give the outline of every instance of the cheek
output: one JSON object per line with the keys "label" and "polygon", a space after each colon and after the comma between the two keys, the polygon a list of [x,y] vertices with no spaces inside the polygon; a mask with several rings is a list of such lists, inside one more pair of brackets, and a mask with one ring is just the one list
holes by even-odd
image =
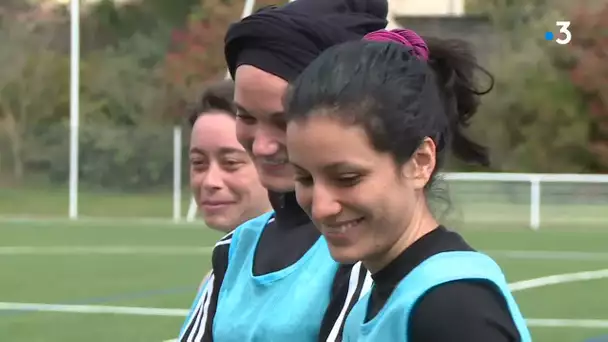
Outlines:
{"label": "cheek", "polygon": [[387,242],[389,243],[397,238],[403,233],[412,217],[415,207],[415,203],[413,191],[410,189],[396,187],[389,191],[385,192],[384,196],[379,200],[378,205],[379,208],[377,214],[382,222],[379,226],[383,227],[382,231],[378,233],[377,240],[382,240],[383,244]]}
{"label": "cheek", "polygon": [[386,198],[386,191],[384,185],[379,182],[374,182],[366,181],[358,186],[345,190],[340,193],[340,198],[342,198],[346,208],[357,211],[358,213],[374,220],[376,220],[383,217],[382,206],[378,205]]}
{"label": "cheek", "polygon": [[376,246],[383,245],[386,240],[398,233],[401,226],[401,222],[408,216],[408,194],[403,188],[391,182],[380,181],[370,184],[360,191],[349,194],[349,198],[357,201],[358,211],[371,218],[363,233],[373,240],[368,242]]}
{"label": "cheek", "polygon": [[311,211],[312,201],[312,187],[303,187],[300,183],[296,183],[295,187],[296,199],[299,205],[306,213],[310,215]]}
{"label": "cheek", "polygon": [[203,173],[195,171],[193,168],[190,168],[190,186],[195,196],[200,196],[197,194],[201,191],[197,191],[202,187],[203,176]]}
{"label": "cheek", "polygon": [[247,166],[242,168],[237,172],[232,173],[227,176],[224,181],[227,189],[239,200],[249,197],[251,192],[258,183],[259,183],[255,169],[251,164]]}
{"label": "cheek", "polygon": [[395,208],[394,210],[401,210],[403,214],[402,217],[409,218],[412,214],[415,209],[418,198],[421,191],[418,186],[418,180],[413,180],[394,186],[398,190],[391,193],[391,202]]}

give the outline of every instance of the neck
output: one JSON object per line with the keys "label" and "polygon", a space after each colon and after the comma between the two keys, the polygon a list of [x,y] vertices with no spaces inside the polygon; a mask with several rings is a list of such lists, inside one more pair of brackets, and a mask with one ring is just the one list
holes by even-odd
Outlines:
{"label": "neck", "polygon": [[397,240],[391,245],[389,249],[379,254],[362,261],[363,265],[373,274],[381,270],[394,260],[410,246],[419,239],[435,229],[440,225],[434,218],[428,207],[424,198],[421,198],[417,203],[415,213],[406,228]]}
{"label": "neck", "polygon": [[286,228],[295,227],[310,222],[310,219],[298,204],[294,192],[281,193],[269,191],[269,196],[272,207],[275,212],[275,218],[281,228]]}

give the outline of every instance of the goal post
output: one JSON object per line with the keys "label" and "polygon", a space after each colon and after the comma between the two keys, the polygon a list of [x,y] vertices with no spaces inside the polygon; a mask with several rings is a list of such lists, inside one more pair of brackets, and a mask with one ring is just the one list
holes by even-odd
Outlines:
{"label": "goal post", "polygon": [[79,155],[79,95],[80,71],[79,73],[80,51],[80,0],[71,0],[70,5],[70,129],[69,152],[69,207],[68,214],[70,219],[74,220],[78,219],[78,209]]}
{"label": "goal post", "polygon": [[[441,178],[448,182],[451,186],[457,183],[471,184],[467,187],[477,194],[485,193],[480,185],[484,183],[494,185],[494,189],[498,184],[507,192],[512,192],[506,196],[517,196],[520,200],[514,200],[518,206],[524,204],[528,209],[528,217],[525,222],[530,229],[537,230],[541,228],[543,221],[541,213],[544,209],[551,222],[574,224],[578,223],[593,224],[597,223],[608,224],[608,210],[601,209],[608,207],[608,175],[586,174],[552,174],[502,173],[487,173],[474,172],[470,173],[444,173]],[[476,213],[472,214],[483,217],[486,223],[499,223],[510,215],[521,213],[517,211],[503,212],[506,206],[500,206],[500,200],[493,201],[487,199],[477,199]],[[460,192],[465,192],[462,188],[450,189],[450,196],[456,198],[467,198]],[[527,195],[515,190],[516,184],[524,184],[529,187]],[[495,207],[495,214],[484,212],[490,206]],[[550,198],[554,203],[546,203]],[[492,216],[502,216],[502,220]],[[458,199],[455,204],[459,207]],[[526,197],[525,200],[519,197]]]}
{"label": "goal post", "polygon": [[[545,223],[588,224],[608,224],[608,197],[608,175],[580,174],[539,174],[517,173],[473,173],[443,173],[440,178],[450,185],[449,196],[454,199],[454,207],[465,207],[470,217],[466,224],[482,223],[486,225],[519,222],[533,230],[542,228],[543,221],[541,213],[545,211]],[[194,200],[190,204],[187,219],[190,223],[196,219],[197,206]]]}

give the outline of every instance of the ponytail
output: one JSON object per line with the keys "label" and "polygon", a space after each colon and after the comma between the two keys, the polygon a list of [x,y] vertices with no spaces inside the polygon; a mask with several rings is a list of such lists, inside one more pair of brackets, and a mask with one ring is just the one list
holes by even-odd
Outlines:
{"label": "ponytail", "polygon": [[[434,38],[425,38],[429,51],[428,65],[433,69],[450,125],[451,134],[444,134],[441,145],[450,145],[455,156],[468,163],[476,163],[485,166],[489,166],[490,162],[487,148],[473,141],[465,135],[464,129],[468,127],[472,116],[476,113],[480,103],[480,96],[489,93],[495,84],[492,74],[478,64],[469,44],[460,40],[445,40]],[[485,90],[479,90],[475,78],[475,71],[480,71],[490,78],[490,86]]]}
{"label": "ponytail", "polygon": [[[465,129],[478,109],[480,96],[489,92],[494,84],[492,75],[478,65],[468,45],[460,41],[446,41],[432,38],[424,39],[410,29],[376,31],[366,35],[361,42],[349,42],[330,48],[309,65],[293,84],[286,101],[287,121],[305,119],[314,114],[313,109],[330,108],[331,115],[351,123],[359,124],[364,127],[374,148],[378,151],[391,153],[396,163],[400,165],[410,159],[425,137],[432,138],[436,145],[436,171],[442,167],[447,153],[450,149],[454,155],[466,162],[489,166],[489,150],[465,136]],[[490,77],[491,85],[487,90],[479,90],[474,77],[478,69]]]}

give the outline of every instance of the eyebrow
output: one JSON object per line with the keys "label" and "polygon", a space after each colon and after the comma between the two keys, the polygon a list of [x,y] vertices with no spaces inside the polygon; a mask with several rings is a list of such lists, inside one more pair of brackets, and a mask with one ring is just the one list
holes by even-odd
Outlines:
{"label": "eyebrow", "polygon": [[[331,173],[336,173],[340,171],[340,169],[345,168],[355,168],[358,166],[345,162],[335,162],[328,165],[323,166],[323,170],[326,172]],[[291,162],[292,166],[294,166],[295,169],[299,171],[308,172],[305,168],[302,167],[295,163]]]}
{"label": "eyebrow", "polygon": [[[223,147],[219,149],[219,155],[236,154],[244,154],[247,152],[243,149],[241,149],[229,147]],[[205,154],[207,153],[203,150],[197,147],[193,147],[190,149],[190,153]]]}
{"label": "eyebrow", "polygon": [[335,162],[330,164],[323,167],[324,171],[331,173],[338,173],[342,169],[347,168],[351,169],[356,168],[356,166],[350,163],[344,162]]}
{"label": "eyebrow", "polygon": [[223,155],[232,154],[244,154],[247,152],[243,149],[241,149],[229,147],[223,147],[219,149],[219,154]]}

